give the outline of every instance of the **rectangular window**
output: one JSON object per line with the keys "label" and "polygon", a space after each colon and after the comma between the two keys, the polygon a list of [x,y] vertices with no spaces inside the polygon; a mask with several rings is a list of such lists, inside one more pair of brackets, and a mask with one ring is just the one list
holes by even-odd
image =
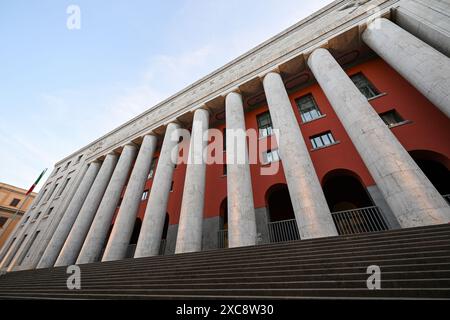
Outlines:
{"label": "rectangular window", "polygon": [[41,212],[38,212],[34,218],[33,221],[34,221],[38,220],[39,216],[40,218]]}
{"label": "rectangular window", "polygon": [[267,164],[281,160],[280,159],[280,155],[279,157],[278,149],[273,149],[275,150],[269,150],[263,153],[263,164]]}
{"label": "rectangular window", "polygon": [[60,169],[60,167],[59,167],[57,168],[56,169],[54,175],[54,176],[57,175]]}
{"label": "rectangular window", "polygon": [[313,149],[321,148],[322,147],[335,143],[335,140],[331,132],[329,131],[330,132],[322,133],[322,134],[311,137],[310,138],[311,143],[313,147]]}
{"label": "rectangular window", "polygon": [[[20,265],[22,264],[24,260],[27,256],[30,250],[37,238],[40,232],[40,230],[37,230],[31,239],[31,240],[32,241],[27,244],[27,248],[20,258],[18,262],[18,265]],[[25,241],[25,238],[24,239]]]}
{"label": "rectangular window", "polygon": [[269,112],[265,112],[257,116],[257,118],[259,133],[259,137],[264,137],[271,136],[273,132],[273,128],[271,119],[270,114]]}
{"label": "rectangular window", "polygon": [[149,179],[153,178],[156,166],[157,160],[157,158],[153,158],[151,164],[149,173],[148,178]]}
{"label": "rectangular window", "polygon": [[353,81],[355,85],[360,91],[367,99],[377,96],[379,94],[378,90],[374,87],[362,73],[358,73],[350,77],[352,81]]}
{"label": "rectangular window", "polygon": [[10,206],[15,207],[19,204],[20,200],[20,199],[15,198],[11,201]]}
{"label": "rectangular window", "polygon": [[36,201],[36,203],[41,201],[42,198],[43,200],[46,194],[48,189],[48,184],[42,193],[41,193],[38,201]]}
{"label": "rectangular window", "polygon": [[84,155],[79,155],[76,161],[76,163],[79,163],[81,160],[83,156]]}
{"label": "rectangular window", "polygon": [[27,216],[25,219],[24,223],[21,225],[25,225],[28,221],[30,217],[31,216]]}
{"label": "rectangular window", "polygon": [[45,200],[46,203],[49,199],[50,200],[51,197],[58,186],[58,184],[54,184],[56,185],[52,188],[51,192],[50,192]]}
{"label": "rectangular window", "polygon": [[318,118],[322,115],[316,103],[312,94],[308,94],[308,95],[302,97],[296,100],[297,105],[302,119],[302,122],[307,122]]}
{"label": "rectangular window", "polygon": [[4,217],[0,217],[0,228],[2,228],[8,219],[9,218]]}
{"label": "rectangular window", "polygon": [[147,198],[148,200],[149,190],[145,190],[142,195],[141,200],[142,201],[146,200]]}
{"label": "rectangular window", "polygon": [[48,211],[45,217],[49,217],[51,214],[54,208],[55,207],[51,207]]}
{"label": "rectangular window", "polygon": [[64,170],[68,169],[69,165],[70,167],[71,161],[70,161],[68,162],[67,162],[64,168]]}
{"label": "rectangular window", "polygon": [[380,114],[380,116],[385,123],[387,125],[390,127],[395,125],[399,123],[401,123],[405,121],[395,109],[388,111]]}
{"label": "rectangular window", "polygon": [[59,191],[57,195],[58,197],[62,195],[68,184],[71,178],[69,178],[71,177],[67,178],[62,186]]}

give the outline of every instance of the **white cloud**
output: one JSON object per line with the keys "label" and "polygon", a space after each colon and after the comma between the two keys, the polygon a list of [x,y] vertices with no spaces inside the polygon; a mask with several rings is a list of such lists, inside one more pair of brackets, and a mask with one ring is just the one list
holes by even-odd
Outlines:
{"label": "white cloud", "polygon": [[[143,63],[141,72],[135,75],[133,80],[126,83],[116,83],[106,82],[92,88],[74,88],[62,91],[45,90],[36,97],[36,110],[26,116],[35,126],[24,125],[19,128],[17,124],[4,123],[0,118],[0,142],[5,153],[0,157],[0,180],[27,188],[45,166],[49,167],[78,148],[83,146],[153,106],[238,56],[242,54],[310,13],[315,11],[330,1],[314,1],[298,4],[297,0],[286,0],[282,7],[278,2],[267,2],[262,10],[258,11],[263,22],[247,28],[242,27],[226,29],[226,34],[212,34],[197,35],[195,28],[196,18],[200,23],[197,27],[202,28],[220,18],[229,3],[221,3],[224,7],[207,17],[195,7],[203,5],[194,1],[189,3],[178,18],[188,19],[185,26],[189,26],[192,39],[187,40],[183,30],[175,29],[170,40],[174,43],[199,42],[189,46],[180,45],[181,50],[170,53],[153,54]],[[239,8],[239,2],[235,2],[234,7]],[[275,17],[267,20],[268,15]],[[14,171],[10,168],[21,168]]]}

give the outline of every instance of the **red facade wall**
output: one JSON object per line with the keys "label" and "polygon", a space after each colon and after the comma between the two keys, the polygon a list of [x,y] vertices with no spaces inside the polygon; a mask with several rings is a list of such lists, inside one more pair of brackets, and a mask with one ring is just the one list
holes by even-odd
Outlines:
{"label": "red facade wall", "polygon": [[[408,151],[419,150],[427,150],[436,152],[450,158],[450,129],[449,122],[446,116],[436,108],[395,71],[380,59],[376,58],[348,69],[347,74],[352,75],[361,71],[382,94],[369,102],[379,114],[394,108],[405,120],[412,122],[390,129]],[[295,91],[289,95],[304,139],[310,153],[315,169],[320,181],[329,172],[336,169],[347,169],[358,175],[365,186],[374,185],[374,181],[317,82],[316,83],[308,87]],[[226,198],[226,176],[223,176],[223,164],[218,164],[207,165],[206,178],[205,207],[204,212],[205,218],[219,215],[221,202]],[[260,175],[261,164],[251,164],[251,171],[255,208],[266,207],[265,195],[268,189],[275,184],[286,183],[282,167],[277,174],[264,176]],[[179,219],[186,166],[180,163],[174,171],[174,188],[169,197],[168,211],[170,219],[170,224],[177,224]],[[322,114],[327,116],[303,124],[294,100],[309,93],[313,95]],[[308,137],[330,130],[339,143],[320,149],[312,151],[312,146]],[[269,110],[265,104],[246,113],[246,127],[257,129],[257,115]],[[141,219],[145,213],[146,201],[142,201],[138,215]],[[146,182],[146,189],[151,189],[152,179]],[[274,138],[270,137],[269,146],[275,143]],[[225,124],[215,126],[223,131]]]}

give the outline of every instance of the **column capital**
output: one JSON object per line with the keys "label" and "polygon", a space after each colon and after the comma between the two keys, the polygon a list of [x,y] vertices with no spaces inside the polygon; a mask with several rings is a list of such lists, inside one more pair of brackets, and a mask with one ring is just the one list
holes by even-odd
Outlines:
{"label": "column capital", "polygon": [[239,87],[235,87],[226,92],[223,96],[225,99],[231,94],[238,94],[242,96],[242,92]]}
{"label": "column capital", "polygon": [[179,120],[177,119],[175,119],[173,120],[166,123],[165,122],[166,131],[170,124],[171,125],[175,125],[179,128],[183,127],[183,123]]}
{"label": "column capital", "polygon": [[210,108],[205,105],[203,105],[199,107],[194,110],[193,111],[194,115],[197,111],[203,110],[208,112],[210,116],[214,114],[213,113]]}
{"label": "column capital", "polygon": [[125,147],[126,146],[131,146],[137,148],[139,147],[137,144],[131,141],[127,143],[123,146]]}
{"label": "column capital", "polygon": [[324,53],[329,53],[331,54],[328,49],[322,47],[318,47],[310,52],[306,60],[306,61],[309,67],[310,63],[310,62],[313,56],[316,56],[317,54]]}
{"label": "column capital", "polygon": [[263,82],[265,78],[267,75],[272,73],[277,74],[281,76],[281,71],[279,70],[279,66],[276,66],[276,67],[269,70],[265,72],[258,76],[261,82]]}
{"label": "column capital", "polygon": [[92,161],[88,163],[88,165],[97,164],[101,164],[102,161],[99,159],[96,159],[92,160]]}

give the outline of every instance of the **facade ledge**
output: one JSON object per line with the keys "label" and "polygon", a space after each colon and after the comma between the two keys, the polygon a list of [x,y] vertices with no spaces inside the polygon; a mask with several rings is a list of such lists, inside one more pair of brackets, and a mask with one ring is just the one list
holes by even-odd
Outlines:
{"label": "facade ledge", "polygon": [[369,101],[375,100],[376,99],[387,95],[387,93],[383,92],[385,93],[381,93],[373,97],[366,99]]}
{"label": "facade ledge", "polygon": [[261,163],[261,167],[268,167],[272,164],[278,162],[282,161],[281,160],[278,160],[274,161],[266,163]]}
{"label": "facade ledge", "polygon": [[340,144],[340,143],[339,139],[338,141],[336,141],[333,143],[323,146],[316,148],[314,148],[310,149],[311,152],[321,150],[326,148],[331,147],[335,145]]}
{"label": "facade ledge", "polygon": [[408,124],[410,124],[414,122],[410,120],[405,120],[401,122],[395,124],[389,125],[387,126],[391,129],[394,128]]}
{"label": "facade ledge", "polygon": [[315,121],[323,118],[326,117],[326,114],[323,114],[318,117],[311,120],[305,121],[304,121],[300,124],[304,125],[302,124],[308,124]]}

